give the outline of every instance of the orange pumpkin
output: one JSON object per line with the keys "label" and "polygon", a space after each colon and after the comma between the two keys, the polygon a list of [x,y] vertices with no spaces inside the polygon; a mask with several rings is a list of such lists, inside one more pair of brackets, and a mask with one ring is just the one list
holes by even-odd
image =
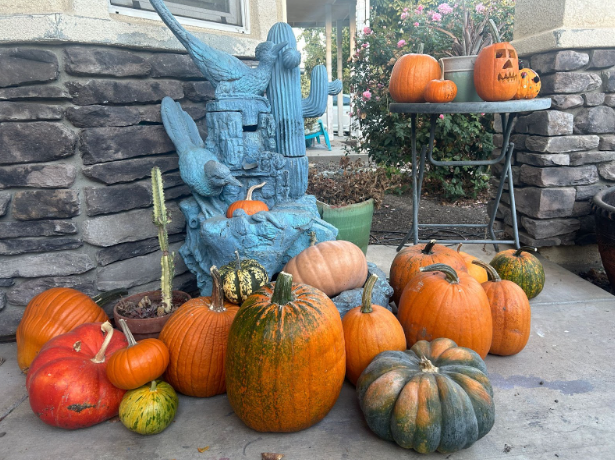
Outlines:
{"label": "orange pumpkin", "polygon": [[47,290],[37,295],[28,303],[16,333],[18,365],[23,372],[27,372],[29,366],[44,344],[52,338],[70,331],[79,325],[92,322],[103,322],[108,320],[107,315],[98,304],[87,295],[72,288],[56,287]]}
{"label": "orange pumpkin", "polygon": [[366,257],[360,248],[353,243],[344,240],[332,241],[326,241],[315,244],[315,238],[312,234],[311,245],[289,261],[282,270],[293,276],[295,282],[310,285],[322,291],[330,297],[334,296],[346,290],[362,287],[367,278],[368,271]]}
{"label": "orange pumpkin", "polygon": [[524,68],[519,71],[518,85],[516,93],[513,99],[532,99],[538,96],[541,88],[541,82],[540,78],[536,72],[529,68]]}
{"label": "orange pumpkin", "polygon": [[346,376],[354,386],[363,370],[368,366],[375,356],[384,351],[395,350],[406,351],[406,340],[402,326],[390,310],[378,305],[373,305],[371,300],[373,288],[378,279],[378,275],[372,274],[364,286],[362,297],[362,305],[349,310],[342,320],[346,350]]}
{"label": "orange pumpkin", "polygon": [[439,80],[431,80],[427,85],[424,92],[424,98],[426,102],[435,103],[447,103],[453,101],[457,94],[457,86],[452,80],[437,79]]}
{"label": "orange pumpkin", "polygon": [[521,287],[509,280],[502,280],[495,269],[482,261],[475,261],[474,263],[484,268],[489,274],[489,280],[482,284],[490,303],[493,328],[493,337],[489,353],[498,355],[507,356],[520,352],[526,345],[530,336],[531,324],[531,308],[527,296]]}
{"label": "orange pumpkin", "polygon": [[462,243],[460,243],[457,248],[457,252],[464,259],[468,273],[477,280],[481,284],[488,280],[488,275],[486,270],[480,265],[472,263],[476,260],[481,260],[476,257],[469,254],[461,251]]}
{"label": "orange pumpkin", "polygon": [[226,217],[229,218],[233,217],[234,212],[238,209],[243,209],[248,215],[252,215],[258,212],[264,211],[268,211],[269,209],[266,203],[258,200],[254,200],[252,197],[254,190],[262,187],[267,184],[264,181],[263,183],[250,187],[247,192],[246,199],[237,201],[231,204],[227,210]]}
{"label": "orange pumpkin", "polygon": [[121,318],[119,320],[120,326],[128,342],[128,347],[117,351],[109,358],[106,370],[107,376],[113,385],[121,389],[130,390],[138,388],[160,377],[165,371],[169,363],[169,351],[166,345],[161,340],[153,338],[146,338],[137,343],[125,320]]}
{"label": "orange pumpkin", "polygon": [[225,300],[219,273],[214,265],[210,270],[213,280],[212,296],[194,298],[185,303],[173,313],[161,331],[159,339],[167,345],[170,353],[170,360],[164,378],[176,390],[186,395],[200,397],[208,397],[224,393],[226,389],[225,380],[225,361],[229,331],[239,307]]}
{"label": "orange pumpkin", "polygon": [[310,427],[322,419],[334,405],[340,393],[344,379],[346,363],[342,323],[338,310],[330,299],[319,290],[307,285],[294,283],[291,275],[281,272],[274,284],[267,284],[247,298],[237,314],[230,331],[226,368],[227,392],[229,403],[236,414],[246,425],[255,430],[265,432],[294,432]]}
{"label": "orange pumpkin", "polygon": [[404,289],[399,305],[398,318],[404,329],[408,348],[421,340],[430,341],[437,338],[449,338],[461,346],[472,349],[483,358],[487,355],[491,346],[493,332],[491,314],[489,301],[482,286],[465,271],[457,272],[449,266],[442,264],[434,264],[420,269],[422,273],[413,278]]}
{"label": "orange pumpkin", "polygon": [[397,254],[392,263],[390,270],[389,282],[394,290],[393,299],[396,305],[399,306],[399,302],[403,291],[407,283],[415,276],[420,273],[419,268],[437,263],[444,263],[452,267],[458,271],[467,271],[466,265],[464,259],[455,251],[445,246],[436,244],[436,240],[432,240],[425,244],[419,244],[405,248]]}
{"label": "orange pumpkin", "polygon": [[424,96],[425,88],[430,81],[439,78],[441,71],[440,67],[436,59],[428,55],[422,54],[407,54],[400,57],[396,62],[392,70],[389,86],[389,91],[393,100],[399,103],[408,103],[425,102]]}
{"label": "orange pumpkin", "polygon": [[495,43],[482,49],[477,56],[474,67],[474,84],[478,95],[485,101],[507,101],[512,99],[517,93],[519,69],[517,52],[509,42],[501,42]]}

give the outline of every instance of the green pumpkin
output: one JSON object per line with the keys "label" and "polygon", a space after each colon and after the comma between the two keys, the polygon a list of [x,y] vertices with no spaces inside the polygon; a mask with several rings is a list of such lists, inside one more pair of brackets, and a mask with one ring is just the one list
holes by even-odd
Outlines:
{"label": "green pumpkin", "polygon": [[470,447],[473,443],[487,434],[493,426],[495,417],[492,387],[486,373],[486,366],[478,354],[470,349],[459,347],[450,339],[438,338],[431,342],[419,341],[408,351],[386,351],[377,355],[361,375],[357,383],[357,389],[360,405],[369,427],[381,438],[393,441],[405,448],[410,448],[422,453],[440,452],[449,453]]}
{"label": "green pumpkin", "polygon": [[218,269],[222,280],[222,284],[225,297],[230,302],[241,305],[246,299],[251,294],[269,282],[268,274],[265,268],[255,260],[249,259],[240,259],[239,252],[235,250],[236,260]]}
{"label": "green pumpkin", "polygon": [[176,393],[172,386],[161,380],[156,380],[148,384],[136,389],[126,392],[120,404],[119,411],[119,418],[126,428],[134,432],[144,435],[150,435],[159,433],[166,429],[173,420],[176,413],[179,401]]}
{"label": "green pumpkin", "polygon": [[522,247],[519,249],[510,249],[497,253],[489,264],[496,270],[501,279],[512,281],[521,287],[529,299],[536,297],[541,292],[544,287],[545,281],[545,276],[544,269],[540,261],[531,253],[536,251],[536,248],[526,247]]}

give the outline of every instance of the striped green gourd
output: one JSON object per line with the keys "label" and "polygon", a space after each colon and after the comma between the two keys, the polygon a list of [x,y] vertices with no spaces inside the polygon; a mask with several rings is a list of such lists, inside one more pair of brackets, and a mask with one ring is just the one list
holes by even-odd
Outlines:
{"label": "striped green gourd", "polygon": [[161,380],[155,380],[150,383],[134,390],[126,392],[120,404],[119,411],[119,417],[124,426],[131,431],[144,435],[150,435],[159,433],[168,427],[173,420],[175,416],[179,402],[177,394],[171,385]]}
{"label": "striped green gourd", "polygon": [[252,259],[241,259],[238,251],[235,251],[236,256],[236,260],[224,266],[219,269],[224,294],[227,300],[232,303],[241,305],[246,299],[251,294],[269,282],[268,274],[265,268],[258,262]]}

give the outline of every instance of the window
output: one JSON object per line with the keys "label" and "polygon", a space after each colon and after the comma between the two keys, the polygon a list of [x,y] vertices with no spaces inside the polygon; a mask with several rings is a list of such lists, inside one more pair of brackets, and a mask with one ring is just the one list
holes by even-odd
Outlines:
{"label": "window", "polygon": [[[174,16],[183,24],[245,32],[247,32],[246,14],[247,8],[247,0],[165,0],[165,4]],[[154,19],[159,19],[158,14],[147,0],[110,0],[110,12]]]}

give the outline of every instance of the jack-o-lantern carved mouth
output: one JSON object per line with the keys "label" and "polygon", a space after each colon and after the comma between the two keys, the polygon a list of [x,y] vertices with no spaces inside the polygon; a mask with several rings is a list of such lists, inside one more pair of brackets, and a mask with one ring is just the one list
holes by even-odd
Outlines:
{"label": "jack-o-lantern carved mouth", "polygon": [[505,81],[516,80],[517,78],[517,74],[513,71],[514,72],[509,72],[505,74],[498,74],[498,81]]}

